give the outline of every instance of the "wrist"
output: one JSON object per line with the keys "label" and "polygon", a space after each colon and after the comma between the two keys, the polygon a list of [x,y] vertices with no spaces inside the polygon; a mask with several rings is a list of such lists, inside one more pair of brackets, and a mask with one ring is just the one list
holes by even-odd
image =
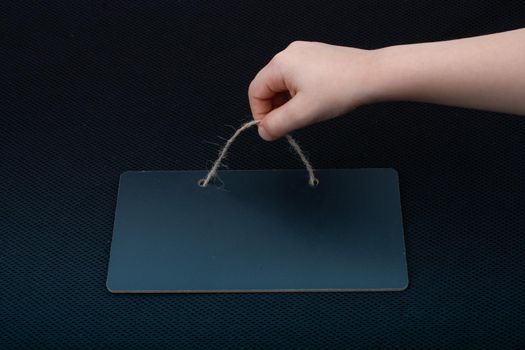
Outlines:
{"label": "wrist", "polygon": [[368,104],[396,100],[401,100],[409,98],[409,90],[414,78],[413,72],[410,72],[410,67],[406,68],[405,63],[408,61],[406,57],[406,46],[393,46],[369,51],[370,55],[370,60],[368,72],[368,83],[366,103]]}

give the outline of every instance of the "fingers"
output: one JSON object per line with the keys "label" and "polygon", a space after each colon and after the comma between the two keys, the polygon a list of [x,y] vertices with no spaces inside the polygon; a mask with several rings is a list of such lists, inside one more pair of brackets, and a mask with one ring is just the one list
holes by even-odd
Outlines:
{"label": "fingers", "polygon": [[282,72],[281,65],[276,62],[276,57],[258,73],[251,83],[248,92],[250,106],[254,120],[262,120],[258,127],[261,138],[268,141],[277,139],[283,136],[288,132],[296,128],[293,126],[298,123],[291,120],[286,120],[290,114],[297,114],[297,120],[300,115],[294,111],[295,107],[293,106],[301,101],[297,100],[292,104],[290,103],[296,99],[296,97],[289,101],[290,93],[290,88],[287,86],[284,74]]}
{"label": "fingers", "polygon": [[259,125],[259,133],[262,138],[268,141],[271,141],[282,137],[292,131],[308,125],[313,117],[311,108],[308,107],[308,99],[301,93],[299,93],[290,100],[279,107],[266,114]]}
{"label": "fingers", "polygon": [[251,111],[254,119],[257,120],[263,119],[270,111],[277,106],[282,105],[285,101],[282,93],[288,91],[284,77],[274,61],[273,59],[268,65],[261,69],[249,86],[248,94]]}
{"label": "fingers", "polygon": [[307,125],[307,119],[305,119],[306,107],[307,100],[299,93],[289,100],[289,89],[286,84],[284,77],[276,64],[270,62],[267,66],[262,69],[256,76],[250,85],[248,95],[253,118],[256,120],[262,120],[258,127],[259,134],[264,140],[271,141],[279,138],[294,130]]}

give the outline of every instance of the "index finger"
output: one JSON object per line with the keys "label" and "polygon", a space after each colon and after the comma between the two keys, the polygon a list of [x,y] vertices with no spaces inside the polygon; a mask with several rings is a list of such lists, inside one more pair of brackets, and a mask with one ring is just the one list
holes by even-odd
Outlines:
{"label": "index finger", "polygon": [[275,65],[271,62],[260,70],[249,86],[248,94],[251,111],[254,119],[259,120],[263,119],[273,108],[272,99],[281,92],[289,91],[285,83],[283,75]]}

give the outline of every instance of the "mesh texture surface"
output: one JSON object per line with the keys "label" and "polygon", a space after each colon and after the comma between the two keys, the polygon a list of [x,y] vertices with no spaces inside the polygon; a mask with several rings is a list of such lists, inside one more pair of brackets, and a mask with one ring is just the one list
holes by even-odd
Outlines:
{"label": "mesh texture surface", "polygon": [[[408,291],[395,293],[148,295],[111,295],[105,285],[119,175],[127,170],[205,169],[216,156],[224,137],[250,117],[246,91],[251,80],[270,58],[294,40],[312,40],[364,48],[377,48],[394,44],[451,39],[525,27],[525,3],[521,1],[290,1],[93,1],[1,2],[0,7],[0,348],[66,347],[143,349],[232,347],[367,348],[523,348],[525,336],[525,119],[514,116],[414,103],[388,103],[362,107],[349,115],[293,133],[316,168],[393,167],[399,171],[410,281]],[[231,148],[226,164],[233,169],[302,168],[284,140],[266,144],[251,130],[242,135]]]}

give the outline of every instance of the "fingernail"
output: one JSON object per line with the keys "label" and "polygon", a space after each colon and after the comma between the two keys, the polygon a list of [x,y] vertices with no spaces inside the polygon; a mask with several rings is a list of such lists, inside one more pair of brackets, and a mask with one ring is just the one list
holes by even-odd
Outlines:
{"label": "fingernail", "polygon": [[263,126],[259,125],[258,128],[258,132],[261,138],[267,141],[271,141],[271,137],[269,133],[267,132]]}

